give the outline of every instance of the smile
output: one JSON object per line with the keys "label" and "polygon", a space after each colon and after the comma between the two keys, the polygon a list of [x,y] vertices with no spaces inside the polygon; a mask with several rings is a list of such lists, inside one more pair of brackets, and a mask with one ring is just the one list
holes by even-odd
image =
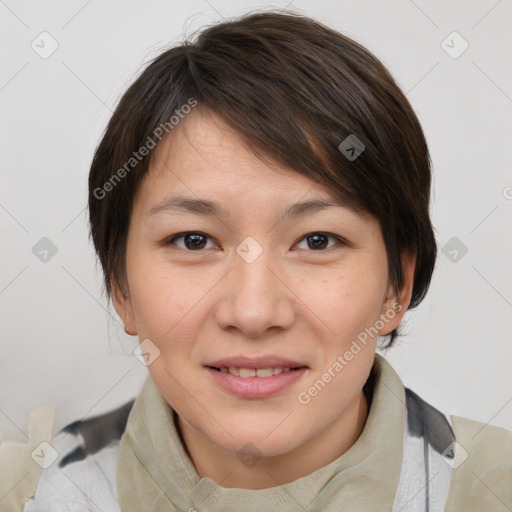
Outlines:
{"label": "smile", "polygon": [[276,395],[301,379],[309,368],[307,367],[299,367],[295,368],[289,367],[249,368],[231,367],[216,367],[206,366],[205,368],[212,378],[212,384],[219,387],[233,395],[243,398],[261,398],[270,397]]}
{"label": "smile", "polygon": [[253,368],[231,367],[227,367],[223,366],[219,368],[213,367],[215,370],[244,378],[257,377],[262,377],[264,378],[289,372],[298,368],[283,367],[265,368]]}

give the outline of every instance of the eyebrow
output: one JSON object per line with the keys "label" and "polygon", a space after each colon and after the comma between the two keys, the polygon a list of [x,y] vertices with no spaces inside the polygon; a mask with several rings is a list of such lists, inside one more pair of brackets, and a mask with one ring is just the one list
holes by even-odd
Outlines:
{"label": "eyebrow", "polygon": [[[147,214],[149,216],[164,212],[167,213],[182,212],[200,215],[214,216],[228,218],[231,212],[216,202],[204,199],[198,199],[179,196],[174,196],[165,199],[150,209]],[[279,220],[300,217],[331,207],[341,207],[356,211],[355,208],[343,199],[314,199],[295,203],[280,211]]]}

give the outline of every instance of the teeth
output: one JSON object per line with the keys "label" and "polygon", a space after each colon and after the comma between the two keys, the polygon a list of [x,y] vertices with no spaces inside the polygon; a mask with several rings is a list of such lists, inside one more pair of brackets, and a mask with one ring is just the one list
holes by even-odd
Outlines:
{"label": "teeth", "polygon": [[256,370],[254,369],[244,368],[240,368],[239,371],[239,376],[242,377],[255,377],[256,375]]}
{"label": "teeth", "polygon": [[263,368],[259,369],[242,368],[234,367],[220,367],[220,371],[224,373],[229,373],[235,376],[239,376],[243,378],[252,377],[263,377],[261,378],[269,377],[292,371],[290,367]]}
{"label": "teeth", "polygon": [[256,375],[259,377],[269,377],[273,375],[273,373],[272,368],[265,368],[263,369],[257,369],[256,371]]}

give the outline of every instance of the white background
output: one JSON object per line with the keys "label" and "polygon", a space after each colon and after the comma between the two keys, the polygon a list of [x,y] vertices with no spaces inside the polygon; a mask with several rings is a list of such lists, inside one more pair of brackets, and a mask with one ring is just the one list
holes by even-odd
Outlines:
{"label": "white background", "polygon": [[[17,436],[26,435],[27,416],[33,408],[47,403],[58,406],[54,433],[70,421],[104,412],[137,395],[148,371],[131,353],[138,340],[125,334],[118,318],[111,315],[101,292],[101,274],[87,235],[87,177],[92,155],[117,100],[148,61],[170,45],[204,25],[257,8],[289,6],[324,23],[362,43],[384,62],[406,93],[425,130],[433,160],[434,182],[432,214],[440,250],[453,236],[461,240],[469,250],[456,264],[440,252],[429,296],[416,311],[407,313],[406,338],[385,354],[407,386],[442,411],[512,428],[512,228],[512,150],[511,1],[303,1],[267,3],[217,0],[122,2],[91,0],[33,2],[4,0],[0,2],[2,53],[0,91],[2,113],[0,215],[1,237],[0,293],[0,432]],[[43,30],[49,32],[60,46],[45,60],[30,47]],[[469,43],[469,48],[455,60],[440,45],[455,30]],[[31,251],[40,238],[47,237],[57,246],[57,254],[44,264]]]}

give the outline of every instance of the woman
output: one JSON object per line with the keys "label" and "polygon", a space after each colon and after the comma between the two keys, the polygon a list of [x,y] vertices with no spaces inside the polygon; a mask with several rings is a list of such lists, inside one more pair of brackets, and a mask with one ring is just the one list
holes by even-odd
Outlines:
{"label": "woman", "polygon": [[140,338],[139,355],[150,373],[139,396],[112,413],[69,425],[51,442],[59,458],[44,471],[33,500],[23,510],[94,510],[265,511],[506,510],[512,507],[510,486],[512,443],[507,430],[444,414],[404,387],[387,361],[375,352],[380,338],[393,345],[404,313],[420,304],[427,292],[436,260],[436,243],[429,215],[431,172],[427,143],[415,113],[384,66],[358,43],[306,17],[266,11],[213,26],[200,33],[196,41],[173,47],[155,59],[123,96],[96,151],[89,175],[90,232],[104,273],[105,289],[129,334]]}

